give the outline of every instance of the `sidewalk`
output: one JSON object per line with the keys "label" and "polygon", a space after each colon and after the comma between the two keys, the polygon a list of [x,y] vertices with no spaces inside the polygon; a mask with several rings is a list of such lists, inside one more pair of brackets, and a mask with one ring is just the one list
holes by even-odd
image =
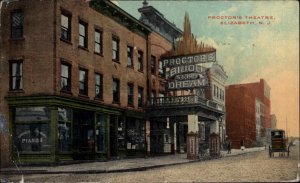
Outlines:
{"label": "sidewalk", "polygon": [[[55,166],[25,166],[5,168],[1,169],[0,174],[70,174],[68,173],[77,174],[84,174],[107,173],[125,172],[136,171],[141,171],[149,169],[167,166],[196,162],[200,162],[202,160],[188,160],[186,154],[178,154],[174,155],[169,155],[156,157],[142,158],[115,160],[104,162],[93,162],[76,164]],[[221,151],[221,158],[225,158],[229,156],[234,156],[252,152],[261,151],[265,149],[261,147],[259,148],[247,148],[243,151],[239,149],[232,149],[231,154],[229,154],[225,151]]]}

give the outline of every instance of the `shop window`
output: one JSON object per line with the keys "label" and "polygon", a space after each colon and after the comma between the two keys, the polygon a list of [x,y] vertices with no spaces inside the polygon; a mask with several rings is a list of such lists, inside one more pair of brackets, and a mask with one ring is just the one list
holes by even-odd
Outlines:
{"label": "shop window", "polygon": [[26,107],[22,108],[15,108],[14,119],[15,119],[14,124],[15,129],[14,140],[14,144],[18,152],[31,152],[50,151],[51,146],[50,139],[50,109],[46,107]]}
{"label": "shop window", "polygon": [[118,122],[118,149],[125,149],[125,127],[124,123],[120,120]]}
{"label": "shop window", "polygon": [[142,87],[138,87],[138,107],[141,108],[143,107],[143,103],[144,93],[144,88]]}
{"label": "shop window", "polygon": [[71,17],[70,15],[63,12],[61,14],[61,39],[66,41],[71,42]]}
{"label": "shop window", "polygon": [[23,87],[23,66],[22,61],[13,61],[11,62],[10,63],[10,90],[21,90]]}
{"label": "shop window", "polygon": [[71,91],[71,65],[64,63],[62,63],[61,66],[61,90],[66,91]]}
{"label": "shop window", "polygon": [[163,70],[163,65],[162,61],[159,61],[159,75],[160,77],[164,77],[165,75],[164,68]]}
{"label": "shop window", "polygon": [[143,60],[143,52],[142,51],[138,51],[138,71],[141,71],[142,73],[144,65]]}
{"label": "shop window", "polygon": [[127,127],[126,125],[127,133],[127,141],[126,148],[129,150],[144,150],[145,148],[145,123],[141,120],[133,118],[127,118]]}
{"label": "shop window", "polygon": [[113,103],[120,103],[120,80],[115,78],[113,80]]}
{"label": "shop window", "polygon": [[114,37],[112,39],[112,60],[118,62],[119,62],[119,39]]}
{"label": "shop window", "polygon": [[83,69],[79,69],[79,94],[86,95],[88,94],[88,75],[87,70]]}
{"label": "shop window", "polygon": [[156,57],[152,55],[151,56],[151,74],[156,75]]}
{"label": "shop window", "polygon": [[107,151],[107,147],[106,143],[107,139],[107,125],[106,123],[107,119],[105,115],[101,114],[96,114],[96,151],[101,153],[105,153]]}
{"label": "shop window", "polygon": [[127,66],[133,68],[133,47],[129,46],[127,46]]}
{"label": "shop window", "polygon": [[103,75],[101,74],[97,74],[96,72],[95,77],[95,98],[98,99],[103,99]]}
{"label": "shop window", "polygon": [[23,38],[23,20],[24,16],[22,11],[20,10],[18,10],[11,13],[11,38]]}
{"label": "shop window", "polygon": [[151,98],[157,97],[156,96],[156,92],[157,91],[153,90],[151,92]]}
{"label": "shop window", "polygon": [[127,88],[128,98],[127,96],[128,100],[128,106],[133,106],[134,104],[133,97],[134,99],[134,87],[133,83],[128,83]]}
{"label": "shop window", "polygon": [[88,24],[82,21],[79,21],[79,46],[85,48],[89,47],[88,46],[88,38],[87,34]]}
{"label": "shop window", "polygon": [[72,146],[71,135],[71,130],[72,116],[72,112],[70,109],[64,108],[58,108],[58,150],[62,152],[67,151],[71,151]]}
{"label": "shop window", "polygon": [[100,30],[96,29],[95,30],[95,51],[94,49],[95,53],[100,54],[104,53],[103,52],[103,50],[102,46],[103,48],[102,44],[103,46],[102,41],[102,32]]}

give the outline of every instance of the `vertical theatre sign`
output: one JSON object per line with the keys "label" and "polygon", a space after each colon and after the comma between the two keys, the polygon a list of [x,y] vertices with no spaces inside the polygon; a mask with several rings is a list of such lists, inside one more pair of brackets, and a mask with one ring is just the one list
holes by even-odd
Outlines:
{"label": "vertical theatre sign", "polygon": [[168,90],[172,90],[189,89],[198,88],[208,86],[208,80],[207,73],[208,69],[205,67],[201,66],[201,64],[209,62],[215,62],[216,60],[216,53],[215,51],[211,51],[211,52],[195,54],[196,55],[187,55],[179,57],[166,58],[162,60],[163,66],[163,67],[168,68],[169,68],[169,74],[167,78],[168,80],[167,88]]}

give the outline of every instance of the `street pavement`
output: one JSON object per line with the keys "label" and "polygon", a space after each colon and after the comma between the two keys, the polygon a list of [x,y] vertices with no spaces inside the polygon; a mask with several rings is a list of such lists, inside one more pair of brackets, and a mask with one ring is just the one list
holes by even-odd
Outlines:
{"label": "street pavement", "polygon": [[[1,169],[0,174],[6,175],[10,174],[91,174],[106,173],[129,172],[140,171],[167,166],[184,164],[202,161],[205,159],[189,160],[186,154],[176,154],[174,155],[169,155],[153,157],[116,160],[107,161],[103,162],[93,162],[73,164],[68,165],[50,166],[19,166],[4,168]],[[262,151],[266,151],[264,147],[259,147],[255,148],[247,148],[243,150],[239,149],[232,149],[230,155],[225,151],[221,151],[221,158],[240,155],[253,152]]]}

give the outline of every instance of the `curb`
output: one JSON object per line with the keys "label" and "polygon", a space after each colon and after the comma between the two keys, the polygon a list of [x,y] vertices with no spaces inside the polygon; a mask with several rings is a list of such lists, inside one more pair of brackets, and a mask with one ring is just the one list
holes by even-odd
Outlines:
{"label": "curb", "polygon": [[38,170],[5,170],[0,171],[0,173],[8,174],[13,175],[17,175],[24,174],[28,175],[33,174],[92,174],[111,173],[118,173],[131,172],[144,171],[152,169],[165,167],[170,166],[186,164],[191,163],[201,162],[209,160],[213,160],[218,159],[241,155],[249,153],[257,152],[259,151],[254,151],[250,152],[246,152],[238,154],[226,156],[222,156],[215,158],[200,159],[183,162],[167,164],[154,165],[150,166],[139,167],[131,168],[120,169],[108,170],[79,170],[71,171],[73,170],[67,171],[58,171]]}

